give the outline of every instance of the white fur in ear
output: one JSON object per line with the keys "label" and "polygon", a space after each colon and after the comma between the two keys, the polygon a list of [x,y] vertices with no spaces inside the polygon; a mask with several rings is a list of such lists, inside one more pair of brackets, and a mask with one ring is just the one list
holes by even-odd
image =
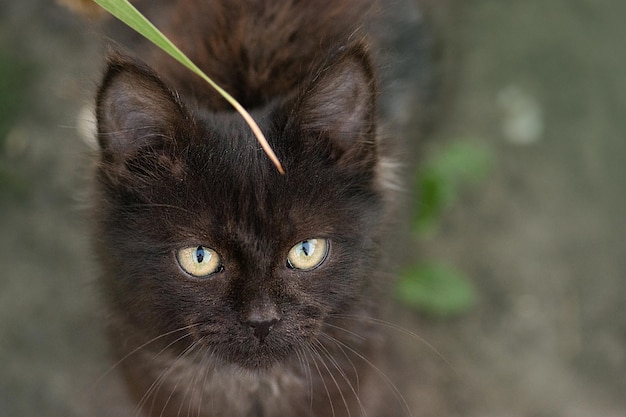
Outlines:
{"label": "white fur in ear", "polygon": [[401,162],[385,157],[380,157],[377,166],[377,185],[384,191],[394,193],[402,192],[406,191],[403,183],[400,177],[400,173],[402,166]]}
{"label": "white fur in ear", "polygon": [[79,137],[90,149],[95,151],[99,148],[97,138],[97,123],[95,113],[93,106],[85,105],[78,112],[76,120],[76,126]]}

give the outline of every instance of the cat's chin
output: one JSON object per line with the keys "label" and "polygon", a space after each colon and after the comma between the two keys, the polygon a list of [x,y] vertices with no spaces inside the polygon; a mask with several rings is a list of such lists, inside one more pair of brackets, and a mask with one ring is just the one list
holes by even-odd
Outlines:
{"label": "cat's chin", "polygon": [[248,352],[243,352],[239,351],[230,353],[222,356],[224,361],[237,367],[246,372],[259,373],[266,373],[277,367],[280,367],[290,360],[293,353],[290,349],[283,348],[278,351],[272,351],[268,349],[254,349]]}
{"label": "cat's chin", "polygon": [[243,361],[237,361],[233,363],[243,371],[247,373],[262,374],[269,373],[275,368],[280,366],[285,361],[274,358],[264,357],[252,357],[247,359]]}

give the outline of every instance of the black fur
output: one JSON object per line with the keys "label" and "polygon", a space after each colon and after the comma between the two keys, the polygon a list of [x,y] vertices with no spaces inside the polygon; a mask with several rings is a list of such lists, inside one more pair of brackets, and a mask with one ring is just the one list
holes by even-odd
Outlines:
{"label": "black fur", "polygon": [[[150,415],[176,416],[181,409],[198,409],[201,416],[357,415],[366,406],[370,417],[381,416],[381,394],[360,397],[356,390],[378,392],[381,381],[359,355],[375,360],[382,348],[368,320],[353,320],[347,327],[345,317],[377,317],[387,280],[380,249],[385,235],[387,190],[382,186],[376,109],[377,79],[364,40],[340,38],[322,60],[301,63],[300,79],[255,106],[251,111],[287,172],[282,176],[267,158],[240,116],[193,95],[179,95],[172,84],[140,60],[112,53],[97,99],[98,138],[101,150],[97,172],[97,252],[104,271],[102,282],[111,315],[111,339],[131,389],[144,411]],[[206,278],[195,278],[184,272],[175,259],[180,248],[200,245],[214,249],[223,260],[220,271]],[[286,254],[299,241],[323,237],[331,243],[327,258],[317,269],[302,271],[288,267]],[[261,338],[249,324],[250,314],[273,318],[271,329]],[[240,404],[235,399],[237,394],[207,383],[208,376],[226,378],[226,383],[245,391]],[[212,398],[213,406],[202,406],[195,389]],[[270,385],[280,391],[277,399],[263,393]]]}

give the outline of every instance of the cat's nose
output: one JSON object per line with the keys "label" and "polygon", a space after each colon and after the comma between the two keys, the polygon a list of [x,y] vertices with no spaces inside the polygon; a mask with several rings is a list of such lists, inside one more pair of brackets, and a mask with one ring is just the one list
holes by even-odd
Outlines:
{"label": "cat's nose", "polygon": [[276,317],[272,318],[248,318],[247,324],[253,329],[255,337],[262,343],[269,334],[273,327],[280,319]]}
{"label": "cat's nose", "polygon": [[278,307],[275,302],[270,299],[267,295],[262,294],[250,302],[247,307],[244,314],[243,323],[252,328],[254,336],[262,343],[263,343],[270,333],[272,329],[281,319],[281,314]]}

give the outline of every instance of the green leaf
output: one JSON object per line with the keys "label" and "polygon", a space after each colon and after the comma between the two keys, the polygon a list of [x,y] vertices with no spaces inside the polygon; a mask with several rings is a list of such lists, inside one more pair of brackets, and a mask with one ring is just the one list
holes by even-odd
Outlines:
{"label": "green leaf", "polygon": [[247,111],[229,94],[218,85],[202,71],[175,45],[131,4],[128,0],[93,0],[110,13],[156,45],[190,70],[202,78],[209,84],[233,106],[241,115],[248,124],[254,133],[263,149],[282,174],[285,173],[279,161],[257,124]]}
{"label": "green leaf", "polygon": [[492,154],[487,148],[473,141],[464,140],[451,143],[444,147],[428,161],[418,174],[418,196],[419,200],[416,213],[414,217],[414,230],[421,235],[428,235],[435,229],[443,212],[455,203],[464,188],[477,184],[484,180],[490,171],[492,163]]}
{"label": "green leaf", "polygon": [[403,272],[396,286],[396,296],[402,302],[422,312],[436,316],[447,317],[465,312],[471,308],[476,302],[476,296],[474,288],[471,283],[466,277],[456,270],[440,263],[433,263],[424,265],[414,265]]}

